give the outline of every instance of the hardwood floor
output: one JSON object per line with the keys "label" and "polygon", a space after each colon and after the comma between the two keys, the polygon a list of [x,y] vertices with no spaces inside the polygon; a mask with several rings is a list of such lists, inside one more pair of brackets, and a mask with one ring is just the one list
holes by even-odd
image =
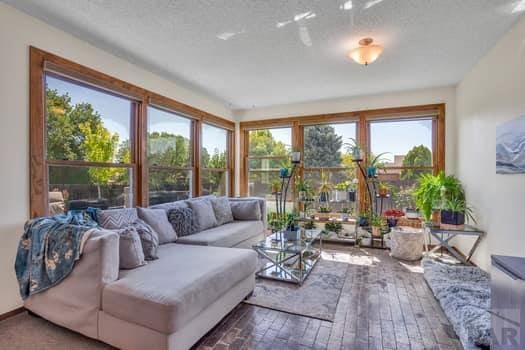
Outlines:
{"label": "hardwood floor", "polygon": [[332,258],[343,259],[349,263],[346,281],[341,294],[333,323],[258,307],[246,304],[241,304],[195,346],[193,350],[252,349],[395,349],[463,349],[452,328],[423,278],[419,263],[402,263],[388,256],[388,252],[381,250],[360,250],[348,247],[343,253],[339,247],[339,252],[332,254],[325,252],[323,258]]}

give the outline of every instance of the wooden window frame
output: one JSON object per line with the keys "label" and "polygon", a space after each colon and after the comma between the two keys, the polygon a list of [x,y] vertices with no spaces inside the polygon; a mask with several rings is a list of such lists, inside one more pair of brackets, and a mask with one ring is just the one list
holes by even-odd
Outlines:
{"label": "wooden window frame", "polygon": [[[184,167],[165,165],[157,165],[149,164],[147,158],[148,130],[147,119],[145,125],[145,130],[144,141],[146,145],[146,165],[144,170],[145,178],[149,179],[150,170],[156,170],[167,171],[171,170],[178,171],[190,171],[191,173],[189,197],[199,196],[195,188],[196,181],[195,178],[197,172],[196,159],[199,155],[195,153],[195,149],[197,140],[198,132],[196,125],[199,121],[194,118],[183,114],[149,102],[146,108],[154,108],[163,112],[173,115],[173,117],[178,118],[185,119],[190,121],[190,139],[189,143],[190,145],[189,164]],[[149,183],[145,183],[145,191],[143,195],[145,198],[146,203],[149,203]]]}
{"label": "wooden window frame", "polygon": [[[248,191],[247,186],[249,178],[249,171],[250,173],[249,164],[249,160],[272,160],[272,159],[276,160],[282,159],[284,160],[288,157],[284,156],[250,156],[249,151],[249,132],[252,131],[266,129],[290,129],[291,139],[290,141],[292,145],[302,142],[298,139],[294,139],[296,133],[293,129],[297,127],[296,123],[285,123],[283,124],[273,125],[273,124],[269,127],[257,127],[249,128],[244,130],[245,138],[241,137],[241,145],[245,145],[245,154],[246,156],[244,160],[241,156],[241,181],[245,178],[246,184],[245,190],[243,193],[243,182],[241,182],[241,191],[241,196],[248,196]],[[302,166],[298,170],[302,175]],[[293,178],[292,181],[292,192],[294,187],[293,184]],[[241,150],[241,155],[244,154]],[[289,191],[290,195],[293,194]],[[246,172],[243,174],[242,172]]]}
{"label": "wooden window frame", "polygon": [[[199,195],[202,195],[202,179],[201,175],[202,171],[209,171],[226,172],[228,177],[228,181],[225,196],[233,197],[235,183],[233,176],[234,177],[235,139],[234,131],[227,129],[222,126],[217,124],[210,121],[204,121],[200,123],[200,134],[202,137],[202,129],[204,125],[206,125],[221,129],[226,131],[226,168],[207,168],[202,165],[202,158],[199,162]],[[200,140],[199,145],[199,153],[202,149],[202,140]]]}
{"label": "wooden window frame", "polygon": [[[300,149],[304,156],[304,126],[351,122],[356,122],[357,140],[362,149],[369,149],[370,133],[370,121],[387,119],[398,120],[408,120],[425,116],[433,116],[432,141],[433,160],[432,169],[436,172],[445,171],[445,103],[441,104],[432,104],[365,110],[337,113],[287,117],[263,120],[240,122],[240,195],[245,197],[248,193],[248,156],[249,130],[292,126],[292,147]],[[365,183],[362,175],[358,171],[359,188],[358,186],[360,208],[366,207]],[[301,167],[298,173],[303,174],[305,170]]]}
{"label": "wooden window frame", "polygon": [[[40,49],[30,45],[29,49],[30,67],[29,81],[30,129],[30,217],[48,215],[48,184],[46,151],[45,104],[45,72],[54,72],[89,86],[100,90],[136,100],[137,104],[135,121],[132,126],[134,143],[132,150],[134,165],[134,205],[143,207],[148,205],[148,173],[146,133],[147,129],[147,108],[150,104],[170,110],[193,119],[192,158],[195,171],[193,175],[193,196],[200,196],[199,176],[200,154],[200,123],[204,122],[219,126],[229,131],[230,139],[228,153],[230,157],[230,169],[231,175],[235,173],[233,158],[234,154],[234,137],[235,123],[207,112],[132,84]],[[233,191],[233,176],[231,176],[230,191]],[[81,163],[86,166],[86,161]]]}

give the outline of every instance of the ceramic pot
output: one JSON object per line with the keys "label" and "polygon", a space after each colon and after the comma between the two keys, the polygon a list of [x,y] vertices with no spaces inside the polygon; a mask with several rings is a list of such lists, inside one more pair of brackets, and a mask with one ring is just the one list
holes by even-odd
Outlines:
{"label": "ceramic pot", "polygon": [[292,152],[291,155],[291,161],[294,163],[299,163],[301,158],[301,153],[299,152]]}
{"label": "ceramic pot", "polygon": [[375,237],[381,237],[381,227],[377,226],[372,226],[372,236]]}
{"label": "ceramic pot", "polygon": [[448,210],[442,210],[441,213],[441,224],[459,226],[461,226],[465,224],[465,214],[462,212],[456,212]]}
{"label": "ceramic pot", "polygon": [[370,246],[372,245],[372,241],[371,237],[363,237],[361,243],[362,246]]}
{"label": "ceramic pot", "polygon": [[280,176],[283,177],[287,177],[289,173],[288,168],[281,168],[280,171]]}

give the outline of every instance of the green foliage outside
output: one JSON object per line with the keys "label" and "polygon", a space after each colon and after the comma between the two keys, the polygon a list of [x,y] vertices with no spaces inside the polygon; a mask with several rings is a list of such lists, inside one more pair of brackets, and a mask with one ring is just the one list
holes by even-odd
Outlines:
{"label": "green foliage outside", "polygon": [[[68,94],[60,95],[57,90],[46,89],[47,158],[54,160],[82,160],[92,162],[130,162],[130,151],[128,139],[119,145],[119,138],[117,134],[112,134],[104,127],[100,114],[88,103],[80,103],[73,105]],[[111,184],[127,185],[127,169],[95,167],[85,168],[79,167],[66,169],[53,167],[50,171],[50,184],[93,184],[97,186],[98,198],[102,197],[101,185]]]}
{"label": "green foliage outside", "polygon": [[304,143],[305,144],[304,153],[305,167],[338,167],[341,163],[341,148],[343,144],[343,137],[336,134],[334,128],[329,125],[319,125],[317,126],[310,126],[305,128]]}
{"label": "green foliage outside", "polygon": [[[403,167],[432,167],[432,154],[431,150],[427,147],[423,145],[419,145],[414,147],[408,152],[403,161]],[[420,175],[426,172],[428,170],[406,169],[401,172],[401,180],[414,180],[418,179]]]}

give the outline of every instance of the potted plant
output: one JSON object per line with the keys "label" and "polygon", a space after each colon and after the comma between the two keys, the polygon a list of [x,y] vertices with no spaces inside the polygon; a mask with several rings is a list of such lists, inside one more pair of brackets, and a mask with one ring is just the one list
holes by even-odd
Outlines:
{"label": "potted plant", "polygon": [[350,185],[349,182],[345,181],[339,183],[334,186],[334,192],[333,190],[334,196],[334,200],[337,202],[345,201],[347,197],[347,192]]}
{"label": "potted plant", "polygon": [[416,189],[414,193],[417,205],[423,214],[424,219],[427,224],[432,222],[433,217],[434,219],[434,225],[440,225],[440,220],[436,222],[436,219],[440,217],[435,215],[435,212],[441,208],[442,209],[447,202],[452,201],[458,202],[465,201],[465,196],[464,191],[460,182],[454,175],[446,175],[442,172],[435,176],[428,174],[424,174],[420,176],[418,189]]}
{"label": "potted plant", "polygon": [[473,216],[473,212],[471,207],[469,207],[464,199],[460,197],[452,197],[444,200],[442,209],[441,210],[440,227],[446,229],[463,229],[466,221],[468,222],[471,221],[476,222]]}
{"label": "potted plant", "polygon": [[375,237],[381,237],[381,231],[383,224],[383,219],[378,215],[372,215],[371,219],[370,220],[370,224],[372,228],[372,236]]}
{"label": "potted plant", "polygon": [[276,212],[269,212],[267,215],[268,224],[270,228],[273,233],[277,232],[281,230],[283,226],[283,223],[281,219]]}
{"label": "potted plant", "polygon": [[302,177],[298,176],[296,179],[295,183],[296,187],[296,190],[298,194],[298,200],[301,201],[306,201],[308,197],[308,193],[310,192],[310,187],[308,184]]}
{"label": "potted plant", "polygon": [[297,224],[296,215],[290,213],[286,215],[286,223],[284,235],[286,240],[297,240],[299,231],[300,229],[299,225]]}
{"label": "potted plant", "polygon": [[287,177],[290,175],[291,163],[290,158],[286,158],[288,159],[281,161],[281,164],[279,172],[281,178],[282,177]]}
{"label": "potted plant", "polygon": [[363,158],[363,154],[360,146],[355,138],[349,138],[349,143],[344,144],[349,152],[352,153],[352,158],[355,160],[362,160]]}
{"label": "potted plant", "polygon": [[319,220],[327,220],[329,219],[331,210],[330,207],[326,206],[320,206],[317,213],[317,216]]}
{"label": "potted plant", "polygon": [[404,212],[398,209],[388,209],[390,210],[386,210],[384,214],[386,218],[388,226],[393,227],[397,226],[398,221],[400,217],[404,216]]}
{"label": "potted plant", "polygon": [[295,149],[291,152],[291,162],[294,163],[300,163],[301,157],[301,152],[299,150]]}
{"label": "potted plant", "polygon": [[304,229],[307,230],[312,230],[316,228],[316,225],[314,221],[312,220],[305,222],[304,225]]}
{"label": "potted plant", "polygon": [[363,231],[361,235],[360,234],[358,240],[360,240],[359,245],[365,246],[369,247],[372,246],[372,238],[369,232],[365,231]]}
{"label": "potted plant", "polygon": [[272,194],[276,194],[276,193],[280,192],[281,185],[281,181],[277,179],[271,182],[271,192]]}
{"label": "potted plant", "polygon": [[347,221],[349,218],[351,211],[350,209],[345,207],[338,211],[338,212],[341,216],[341,220],[343,221]]}
{"label": "potted plant", "polygon": [[328,173],[324,170],[326,169],[321,169],[320,174],[321,181],[321,185],[319,189],[319,201],[322,202],[327,202],[330,200],[329,195],[330,195],[331,185],[329,184]]}
{"label": "potted plant", "polygon": [[325,224],[325,230],[329,232],[332,232],[338,235],[342,230],[343,229],[342,224],[334,221],[330,221]]}
{"label": "potted plant", "polygon": [[350,184],[348,188],[348,201],[351,202],[355,202],[356,200],[356,188],[358,181],[357,179],[354,179]]}
{"label": "potted plant", "polygon": [[422,215],[425,222],[430,223],[432,218],[432,214],[435,208],[438,208],[440,204],[439,202],[441,198],[441,190],[443,179],[444,174],[442,173],[434,177],[432,174],[422,174],[419,179],[418,186],[414,192],[414,195],[416,200],[416,204],[420,211]]}
{"label": "potted plant", "polygon": [[390,187],[387,183],[383,182],[380,182],[378,186],[378,194],[379,196],[384,198],[388,196],[389,191]]}
{"label": "potted plant", "polygon": [[384,163],[386,159],[382,157],[387,154],[389,154],[389,152],[384,152],[379,154],[376,156],[371,155],[373,154],[368,154],[367,159],[367,164],[366,169],[367,173],[367,177],[372,178],[377,176],[377,169],[382,168],[384,168]]}
{"label": "potted plant", "polygon": [[369,225],[370,219],[369,221],[370,216],[368,212],[360,212],[358,218],[358,225],[361,227],[368,227]]}

